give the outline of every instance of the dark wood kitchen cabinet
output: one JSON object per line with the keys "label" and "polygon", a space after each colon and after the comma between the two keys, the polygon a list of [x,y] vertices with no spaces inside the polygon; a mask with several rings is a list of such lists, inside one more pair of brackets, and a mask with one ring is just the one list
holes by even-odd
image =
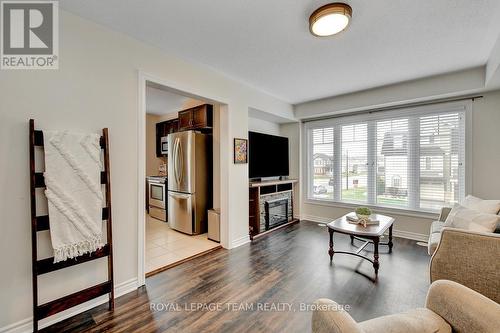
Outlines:
{"label": "dark wood kitchen cabinet", "polygon": [[163,156],[161,152],[161,138],[168,135],[168,134],[178,132],[179,130],[179,119],[175,118],[177,119],[174,119],[162,122],[156,124],[156,155],[157,157],[161,157]]}
{"label": "dark wood kitchen cabinet", "polygon": [[156,124],[156,153],[157,157],[162,157],[161,150],[161,138],[175,132],[198,129],[196,130],[210,130],[213,125],[213,105],[207,104],[198,106],[178,112],[178,118],[162,122]]}
{"label": "dark wood kitchen cabinet", "polygon": [[179,127],[179,131],[182,131],[196,129],[212,128],[213,124],[213,106],[208,104],[204,104],[196,107],[181,111],[178,113]]}
{"label": "dark wood kitchen cabinet", "polygon": [[163,136],[164,130],[164,122],[161,122],[156,124],[156,155],[157,157],[161,157],[162,156],[161,151],[161,137]]}
{"label": "dark wood kitchen cabinet", "polygon": [[178,132],[179,130],[179,119],[177,118],[165,122],[165,135],[172,133]]}

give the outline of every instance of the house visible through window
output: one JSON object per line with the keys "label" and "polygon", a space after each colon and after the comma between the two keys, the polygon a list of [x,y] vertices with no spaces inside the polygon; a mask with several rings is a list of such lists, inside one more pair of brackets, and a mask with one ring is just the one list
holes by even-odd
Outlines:
{"label": "house visible through window", "polygon": [[342,179],[341,184],[341,199],[347,201],[367,202],[367,164],[367,124],[361,123],[341,126],[341,145],[342,149],[341,164],[342,167],[341,174]]}
{"label": "house visible through window", "polygon": [[465,195],[465,112],[468,105],[456,103],[410,109],[336,118],[306,123],[308,166],[308,199],[362,204],[400,208],[413,210],[434,211],[444,206],[448,206],[460,201]]}
{"label": "house visible through window", "polygon": [[312,154],[314,173],[313,193],[319,198],[331,199],[334,197],[329,197],[329,193],[331,194],[333,190],[333,184],[330,184],[330,180],[333,176],[333,142],[334,144],[333,128],[321,128],[313,132],[313,150]]}
{"label": "house visible through window", "polygon": [[425,157],[425,170],[431,170],[432,168],[432,164],[431,164],[432,162],[431,157]]}

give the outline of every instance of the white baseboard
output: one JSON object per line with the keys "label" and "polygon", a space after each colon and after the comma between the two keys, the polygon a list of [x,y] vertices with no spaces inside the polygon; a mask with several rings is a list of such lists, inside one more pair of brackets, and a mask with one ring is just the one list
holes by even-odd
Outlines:
{"label": "white baseboard", "polygon": [[[416,233],[403,230],[394,229],[393,232],[393,236],[408,239],[419,241],[427,242],[428,241],[429,235],[425,234]],[[300,220],[306,220],[318,223],[325,224],[329,223],[333,221],[333,219],[329,218],[315,216],[309,215],[302,215]]]}
{"label": "white baseboard", "polygon": [[241,237],[232,241],[230,245],[230,249],[232,249],[241,246],[250,242],[250,240],[249,235],[245,235],[247,236]]}
{"label": "white baseboard", "polygon": [[0,332],[3,333],[25,333],[32,332],[33,330],[32,322],[32,318],[30,317],[9,325],[0,328]]}
{"label": "white baseboard", "polygon": [[115,286],[115,299],[130,292],[135,290],[139,287],[137,278],[133,278],[126,281],[119,284],[120,285]]}
{"label": "white baseboard", "polygon": [[300,218],[302,221],[304,220],[325,224],[329,223],[333,221],[333,219],[329,218],[316,216],[303,214]]}
{"label": "white baseboard", "polygon": [[[105,303],[108,301],[108,297],[105,295],[74,307],[65,311],[61,312],[39,322],[39,327],[40,329],[44,328],[88,310]],[[33,331],[33,318],[30,317],[14,323],[0,328],[0,333],[28,333]],[[137,278],[133,278],[117,285],[115,285],[115,299],[129,292],[136,290],[138,287]]]}
{"label": "white baseboard", "polygon": [[393,232],[393,236],[407,239],[425,242],[428,242],[429,238],[429,235],[401,230],[394,229]]}

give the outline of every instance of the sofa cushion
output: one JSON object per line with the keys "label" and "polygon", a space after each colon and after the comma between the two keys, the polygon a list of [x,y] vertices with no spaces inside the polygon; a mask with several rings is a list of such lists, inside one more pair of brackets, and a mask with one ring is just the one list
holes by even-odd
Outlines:
{"label": "sofa cushion", "polygon": [[462,229],[470,231],[483,232],[494,232],[496,228],[500,216],[493,214],[483,213],[479,211],[475,210],[459,205],[455,205],[452,209],[445,221],[444,226],[449,227]]}
{"label": "sofa cushion", "polygon": [[443,319],[432,311],[425,308],[420,308],[399,314],[385,316],[376,318],[359,323],[360,328],[367,333],[398,333],[402,332],[407,333],[451,333],[451,326]]}
{"label": "sofa cushion", "polygon": [[440,232],[436,232],[430,234],[428,242],[428,254],[432,256],[436,249],[440,241],[441,235],[441,233]]}
{"label": "sofa cushion", "polygon": [[438,221],[433,221],[431,225],[431,229],[430,233],[440,233],[442,230],[444,226],[444,222]]}
{"label": "sofa cushion", "polygon": [[500,200],[484,200],[474,196],[468,195],[464,200],[461,205],[470,209],[476,210],[484,213],[493,214],[498,214],[500,210]]}

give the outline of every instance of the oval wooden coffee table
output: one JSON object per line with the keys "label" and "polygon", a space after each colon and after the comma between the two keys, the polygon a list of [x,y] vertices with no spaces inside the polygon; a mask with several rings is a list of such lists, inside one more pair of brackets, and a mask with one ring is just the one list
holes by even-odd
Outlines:
{"label": "oval wooden coffee table", "polygon": [[[393,244],[392,239],[392,233],[394,218],[388,216],[377,214],[372,214],[371,218],[379,221],[379,225],[368,225],[367,227],[363,227],[362,225],[349,223],[345,215],[328,224],[327,225],[329,233],[329,248],[330,262],[332,262],[334,254],[344,254],[353,255],[369,261],[373,264],[376,276],[378,275],[379,265],[379,245],[387,245],[389,248],[389,253],[392,253]],[[350,235],[351,239],[351,244],[354,244],[354,239],[360,240],[365,242],[354,252],[342,251],[335,251],[333,239],[334,232]],[[366,256],[361,255],[360,253],[370,242],[374,247],[374,256],[373,260]],[[387,243],[380,243],[380,238],[387,230],[389,228],[389,239]]]}

